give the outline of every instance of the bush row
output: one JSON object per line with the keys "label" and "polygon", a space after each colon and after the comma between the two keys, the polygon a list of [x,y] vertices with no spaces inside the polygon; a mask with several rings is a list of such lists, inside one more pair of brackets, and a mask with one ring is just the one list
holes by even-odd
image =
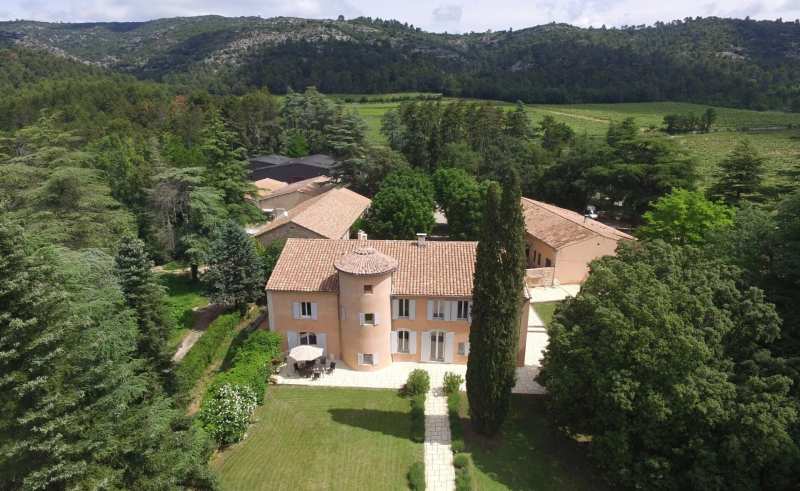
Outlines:
{"label": "bush row", "polygon": [[211,323],[205,332],[189,351],[175,369],[174,374],[174,391],[178,400],[185,402],[192,389],[212,362],[222,355],[221,350],[225,348],[235,333],[235,328],[241,319],[238,313],[228,313],[220,316]]}
{"label": "bush row", "polygon": [[455,487],[456,491],[473,491],[477,489],[477,484],[474,477],[474,463],[471,454],[467,453],[459,453],[454,456],[453,463],[455,470],[456,477],[455,482]]}
{"label": "bush row", "polygon": [[[424,443],[425,437],[425,405],[426,397],[430,384],[430,376],[426,370],[416,369],[409,374],[407,381],[401,392],[404,395],[409,398],[411,409],[410,408],[411,430],[411,440],[418,443]],[[425,491],[425,469],[424,462],[415,462],[409,470],[407,476],[409,488],[414,491]]]}
{"label": "bush row", "polygon": [[268,379],[271,374],[272,360],[281,355],[281,336],[274,332],[257,330],[248,334],[244,341],[230,353],[230,368],[216,375],[209,386],[202,403],[200,418],[204,428],[219,444],[226,445],[240,441],[244,436],[256,407],[263,402]]}
{"label": "bush row", "polygon": [[458,453],[464,451],[465,447],[463,428],[460,417],[461,395],[459,392],[449,393],[447,402],[448,408],[449,423],[451,432],[451,448],[454,453]]}
{"label": "bush row", "polygon": [[250,334],[242,344],[236,348],[231,358],[231,364],[229,369],[215,376],[208,390],[208,394],[214,394],[223,384],[230,384],[247,386],[255,393],[258,404],[262,404],[266,390],[267,383],[271,370],[271,361],[281,355],[281,336],[276,332],[257,330]]}

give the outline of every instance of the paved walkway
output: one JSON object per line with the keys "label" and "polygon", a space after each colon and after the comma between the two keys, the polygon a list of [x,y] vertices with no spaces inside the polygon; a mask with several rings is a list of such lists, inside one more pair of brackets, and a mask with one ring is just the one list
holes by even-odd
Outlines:
{"label": "paved walkway", "polygon": [[[396,362],[386,368],[376,371],[356,371],[349,368],[342,361],[337,361],[335,370],[330,374],[325,374],[316,380],[299,376],[293,373],[293,369],[287,365],[282,367],[280,373],[274,377],[278,384],[320,386],[344,387],[380,388],[399,389],[404,385],[411,371],[418,368],[426,370],[430,375],[432,387],[439,387],[443,385],[443,377],[445,372],[452,372],[466,376],[466,365],[437,363]],[[545,389],[534,381],[540,367],[533,365],[516,368],[517,382],[513,390],[514,393],[531,394],[545,394]],[[467,390],[463,384],[460,390]]]}
{"label": "paved walkway", "polygon": [[451,446],[451,436],[447,404],[447,400],[442,387],[436,387],[427,394],[425,405],[425,430],[424,453],[426,491],[452,491],[455,487],[455,470],[453,464],[453,456]]}

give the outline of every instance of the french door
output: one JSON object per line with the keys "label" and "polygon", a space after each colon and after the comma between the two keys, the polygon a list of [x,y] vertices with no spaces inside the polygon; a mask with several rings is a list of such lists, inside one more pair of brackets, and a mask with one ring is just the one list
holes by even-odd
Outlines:
{"label": "french door", "polygon": [[445,362],[445,332],[441,331],[430,331],[430,361]]}

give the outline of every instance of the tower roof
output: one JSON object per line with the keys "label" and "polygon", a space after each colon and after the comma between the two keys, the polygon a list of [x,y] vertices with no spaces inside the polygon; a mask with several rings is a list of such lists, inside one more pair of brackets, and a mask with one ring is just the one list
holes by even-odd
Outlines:
{"label": "tower roof", "polygon": [[394,271],[398,265],[397,260],[387,255],[380,252],[373,247],[366,246],[360,247],[338,258],[334,262],[334,266],[338,271],[356,275],[375,275],[387,273]]}

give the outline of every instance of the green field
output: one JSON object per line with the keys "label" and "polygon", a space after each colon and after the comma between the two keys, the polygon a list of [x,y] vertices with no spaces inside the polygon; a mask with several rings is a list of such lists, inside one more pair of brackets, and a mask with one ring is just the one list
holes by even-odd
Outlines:
{"label": "green field", "polygon": [[[546,115],[568,124],[579,134],[584,134],[594,137],[603,137],[611,121],[620,121],[628,117],[634,117],[643,131],[673,140],[698,162],[700,175],[705,183],[712,174],[717,163],[725,157],[739,140],[748,137],[768,160],[768,169],[773,172],[800,163],[800,113],[765,112],[716,107],[718,119],[713,132],[706,134],[696,134],[669,136],[658,131],[664,116],[673,113],[702,113],[708,106],[685,103],[660,102],[654,103],[589,104],[571,105],[528,105],[527,109],[535,125]],[[385,112],[399,106],[399,102],[347,103],[358,112],[368,125],[368,139],[375,144],[385,144],[385,139],[380,132],[381,118]],[[514,104],[495,102],[511,109]],[[749,132],[739,130],[743,128],[750,128]]]}
{"label": "green field", "polygon": [[413,463],[422,460],[422,444],[411,441],[411,422],[409,401],[399,396],[396,390],[383,390],[275,386],[269,389],[265,404],[256,410],[254,423],[244,441],[223,451],[213,460],[212,466],[219,472],[222,490],[321,490],[338,489],[407,490],[406,474]]}

